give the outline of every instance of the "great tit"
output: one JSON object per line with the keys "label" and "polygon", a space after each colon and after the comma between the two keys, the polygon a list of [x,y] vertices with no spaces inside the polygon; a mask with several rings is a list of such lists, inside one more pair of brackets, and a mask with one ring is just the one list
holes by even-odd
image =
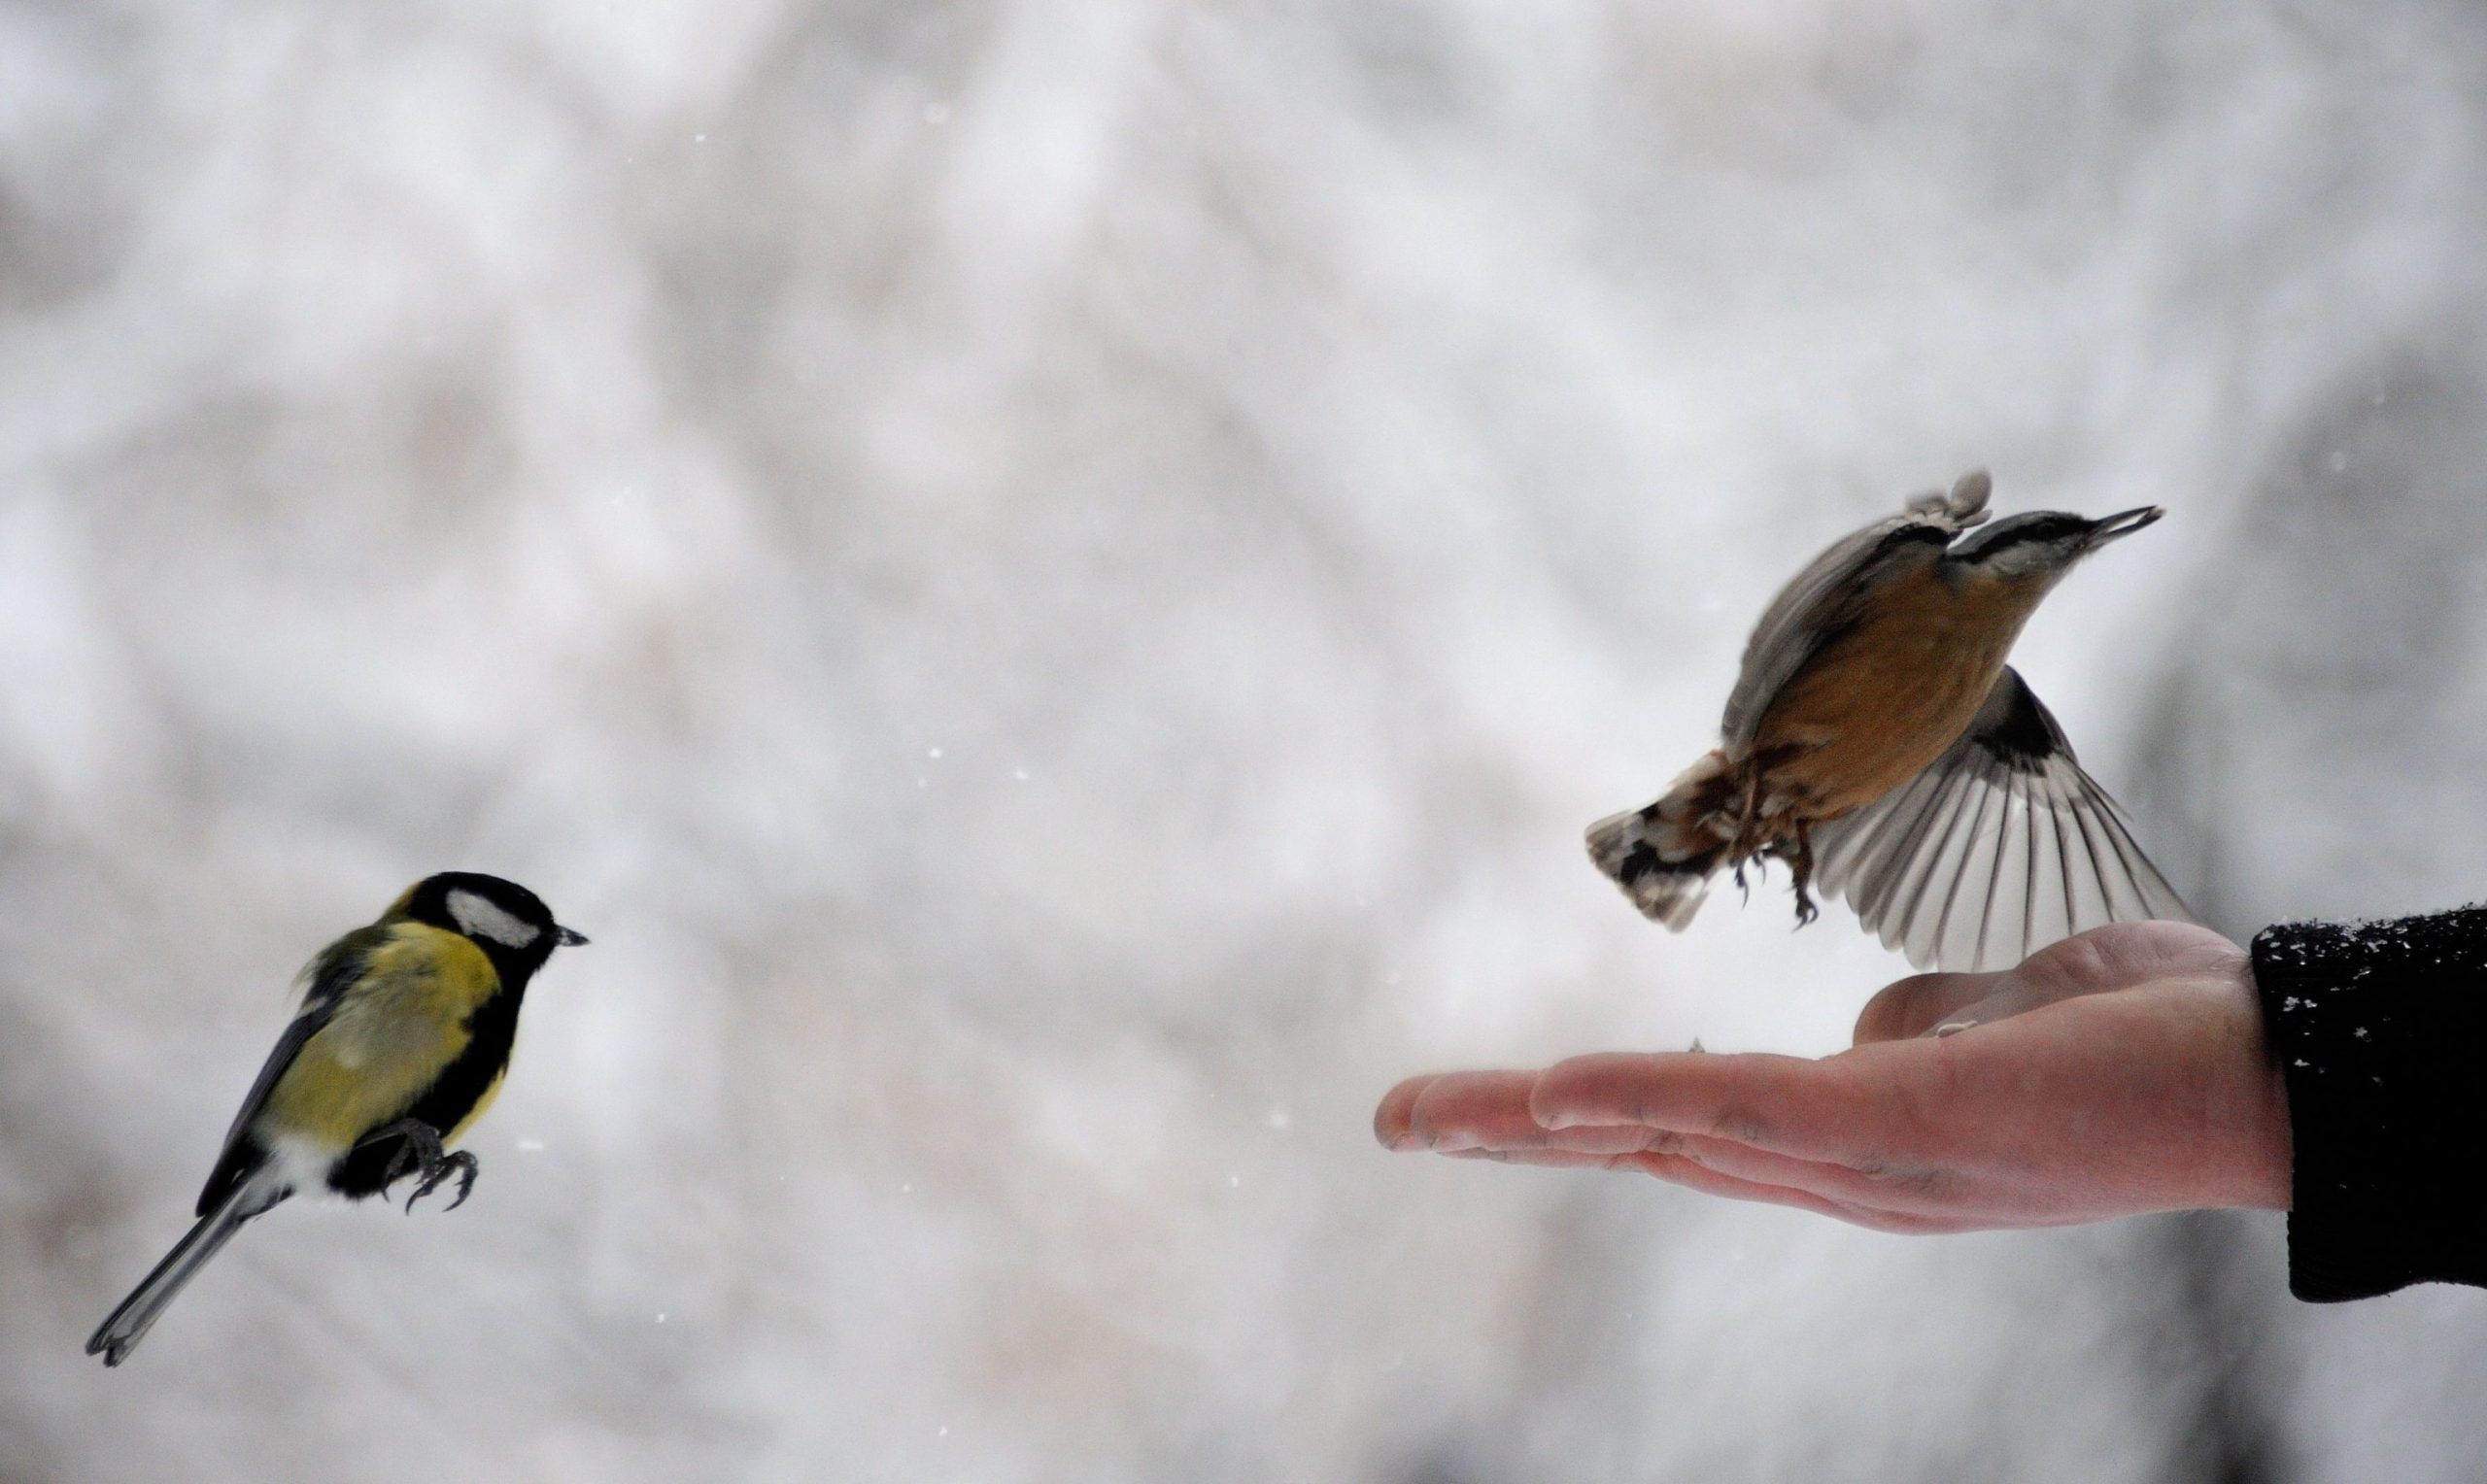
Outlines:
{"label": "great tit", "polygon": [[196,1206],[197,1223],[94,1332],[85,1348],[114,1366],[125,1359],[174,1298],[246,1223],[298,1193],[324,1189],[354,1200],[379,1193],[407,1172],[419,1177],[405,1207],[457,1175],[456,1208],[471,1190],[479,1164],[469,1151],[447,1152],[491,1104],[506,1072],[524,991],[557,946],[585,944],[586,937],[558,924],[540,897],[513,882],[483,874],[449,871],[415,883],[372,924],[347,933],[324,949],[301,972],[302,1002],[242,1103]]}

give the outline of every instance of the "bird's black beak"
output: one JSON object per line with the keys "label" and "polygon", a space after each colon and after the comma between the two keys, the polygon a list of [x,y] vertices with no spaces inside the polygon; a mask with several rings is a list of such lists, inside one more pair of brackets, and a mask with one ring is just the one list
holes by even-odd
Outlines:
{"label": "bird's black beak", "polygon": [[569,928],[555,925],[556,942],[558,946],[585,946],[591,941],[587,936]]}
{"label": "bird's black beak", "polygon": [[2137,531],[2155,523],[2164,515],[2164,508],[2153,506],[2137,508],[2108,516],[2095,523],[2088,540],[2088,546],[2092,550]]}

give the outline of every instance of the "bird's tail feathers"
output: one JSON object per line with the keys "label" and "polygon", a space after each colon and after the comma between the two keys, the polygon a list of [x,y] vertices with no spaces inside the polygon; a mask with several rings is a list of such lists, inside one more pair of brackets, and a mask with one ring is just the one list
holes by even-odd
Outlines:
{"label": "bird's tail feathers", "polygon": [[1644,915],[1679,932],[1688,926],[1706,896],[1709,885],[1720,864],[1720,853],[1714,848],[1684,854],[1680,847],[1680,833],[1662,811],[1663,799],[1657,804],[1606,817],[1589,826],[1585,835],[1589,854],[1599,869],[1616,882]]}
{"label": "bird's tail feathers", "polygon": [[165,1308],[248,1220],[267,1210],[290,1194],[275,1169],[264,1167],[233,1185],[221,1202],[201,1218],[100,1326],[85,1345],[86,1354],[102,1354],[107,1366],[118,1366],[127,1357]]}
{"label": "bird's tail feathers", "polygon": [[1679,775],[1659,798],[1640,809],[1609,816],[1587,826],[1587,849],[1598,868],[1616,882],[1645,916],[1678,932],[1686,928],[1706,896],[1711,880],[1727,862],[1728,844],[1713,823],[1737,782],[1738,772],[1722,751],[1712,751]]}

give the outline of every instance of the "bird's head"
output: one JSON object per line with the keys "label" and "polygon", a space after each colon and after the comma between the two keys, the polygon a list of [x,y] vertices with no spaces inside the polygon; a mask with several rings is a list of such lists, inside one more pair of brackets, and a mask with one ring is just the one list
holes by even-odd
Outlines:
{"label": "bird's head", "polygon": [[494,957],[540,964],[559,946],[584,945],[587,937],[558,923],[544,901],[525,887],[502,878],[472,872],[444,872],[423,879],[408,890],[384,918],[425,923],[465,935]]}
{"label": "bird's head", "polygon": [[2000,519],[1959,540],[1949,550],[1950,560],[1972,572],[2008,580],[2054,579],[2085,556],[2109,543],[2146,527],[2165,514],[2161,507],[2142,507],[2095,520],[2074,514],[2049,511],[2031,512]]}

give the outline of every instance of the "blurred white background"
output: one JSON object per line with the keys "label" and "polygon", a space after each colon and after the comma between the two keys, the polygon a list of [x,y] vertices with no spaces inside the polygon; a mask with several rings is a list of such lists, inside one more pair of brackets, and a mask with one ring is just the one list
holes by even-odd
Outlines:
{"label": "blurred white background", "polygon": [[[2019,659],[2175,879],[2221,926],[2451,905],[2478,892],[2487,808],[2487,15],[2461,3],[1822,0],[1540,4],[236,2],[0,8],[0,1475],[10,1479],[1779,1480],[2465,1480],[2487,1474],[2487,1306],[2450,1289],[2329,1310],[2287,1299],[2278,1218],[2181,1216],[2049,1233],[1902,1240],[1632,1180],[1386,1156],[1366,1132],[1373,1102],[1404,1073],[1629,1046],[1831,1051],[1871,989],[1902,970],[1838,910],[1794,935],[1781,876],[1674,939],[1641,922],[1583,858],[1581,826],[1646,798],[1709,743],[1746,629],[1776,585],[1835,535],[1983,462],[2006,510],[2168,504],[2172,519],[2077,574],[2035,622]],[[474,1200],[453,1216],[297,1203],[254,1226],[117,1373],[79,1354],[86,1332],[175,1236],[312,949],[441,867],[515,876],[596,939],[539,979]]]}

